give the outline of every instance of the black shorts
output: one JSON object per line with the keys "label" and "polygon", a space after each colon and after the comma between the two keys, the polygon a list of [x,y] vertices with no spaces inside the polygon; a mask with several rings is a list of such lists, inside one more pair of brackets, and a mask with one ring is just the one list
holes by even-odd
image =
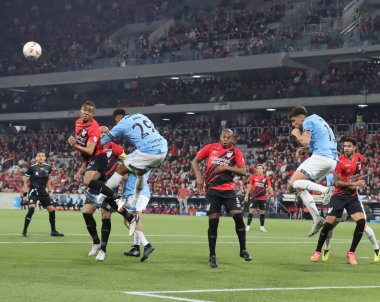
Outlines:
{"label": "black shorts", "polygon": [[34,195],[30,196],[28,201],[28,205],[33,204],[35,205],[38,202],[36,201],[40,201],[40,202],[43,207],[44,208],[48,208],[46,207],[51,206],[53,205],[49,196],[47,195]]}
{"label": "black shorts", "polygon": [[334,216],[338,218],[341,218],[343,214],[345,208],[348,214],[348,215],[352,215],[356,213],[361,212],[363,213],[363,209],[361,203],[358,198],[357,196],[343,195],[334,195],[333,197],[332,195],[329,205],[328,214],[326,215],[330,216]]}
{"label": "black shorts", "polygon": [[250,208],[255,208],[256,210],[257,206],[260,210],[265,210],[266,208],[266,200],[260,200],[254,199],[250,199]]}
{"label": "black shorts", "polygon": [[108,159],[106,154],[104,153],[102,153],[92,158],[88,163],[86,169],[86,171],[98,171],[102,174],[102,178],[104,177],[105,180],[105,175],[107,171]]}
{"label": "black shorts", "polygon": [[235,191],[230,190],[228,191],[220,191],[218,190],[208,189],[206,195],[206,200],[209,204],[209,208],[208,212],[209,214],[216,213],[221,213],[221,208],[223,204],[228,212],[232,210],[241,210],[241,203],[239,199],[237,197]]}

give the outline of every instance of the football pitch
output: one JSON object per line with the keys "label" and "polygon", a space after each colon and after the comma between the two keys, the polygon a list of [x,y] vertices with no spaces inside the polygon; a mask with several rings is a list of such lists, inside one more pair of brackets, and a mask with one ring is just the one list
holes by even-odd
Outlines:
{"label": "football pitch", "polygon": [[[240,256],[232,218],[222,218],[219,226],[217,247],[218,269],[211,269],[208,264],[207,217],[193,217],[150,215],[144,217],[145,233],[156,249],[147,261],[142,264],[138,258],[125,257],[122,253],[130,248],[132,241],[122,224],[121,217],[115,213],[112,219],[112,229],[105,263],[96,262],[94,257],[86,256],[92,245],[80,212],[57,212],[57,229],[66,235],[62,238],[49,236],[50,228],[46,211],[36,211],[29,228],[29,239],[20,236],[26,211],[14,210],[0,210],[0,302],[50,301],[89,301],[93,302],[118,301],[192,301],[196,302],[203,301],[319,301],[378,301],[380,294],[380,263],[373,263],[373,248],[364,234],[357,252],[358,263],[356,267],[346,264],[345,253],[349,248],[355,224],[346,222],[338,226],[335,232],[329,262],[310,263],[310,257],[316,245],[317,237],[307,238],[312,221],[276,220],[266,220],[267,233],[258,233],[258,219],[252,222],[251,230],[247,234],[247,247],[253,258],[253,262],[245,262]],[[380,238],[380,224],[370,224]],[[100,213],[95,213],[100,234]]]}

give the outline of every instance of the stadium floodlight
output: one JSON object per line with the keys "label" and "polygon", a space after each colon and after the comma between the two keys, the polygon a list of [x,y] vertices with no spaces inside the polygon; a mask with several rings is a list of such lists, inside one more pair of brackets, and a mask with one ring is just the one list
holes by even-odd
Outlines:
{"label": "stadium floodlight", "polygon": [[179,77],[174,76],[169,79],[173,80],[179,80]]}
{"label": "stadium floodlight", "polygon": [[194,75],[191,77],[196,78],[201,78],[203,76],[199,75]]}
{"label": "stadium floodlight", "polygon": [[192,112],[186,112],[186,115],[194,115],[196,113]]}
{"label": "stadium floodlight", "polygon": [[267,108],[266,111],[273,112],[277,110],[274,108]]}
{"label": "stadium floodlight", "polygon": [[368,104],[358,104],[359,109],[360,108],[364,108],[368,107]]}
{"label": "stadium floodlight", "polygon": [[163,121],[170,121],[170,118],[162,118]]}

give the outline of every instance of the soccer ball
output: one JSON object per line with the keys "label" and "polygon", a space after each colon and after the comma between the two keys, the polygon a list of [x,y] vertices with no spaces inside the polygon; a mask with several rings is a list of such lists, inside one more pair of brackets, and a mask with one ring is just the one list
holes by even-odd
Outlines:
{"label": "soccer ball", "polygon": [[36,42],[32,41],[30,41],[25,44],[23,48],[23,53],[26,59],[33,61],[38,59],[40,56],[42,52],[41,46]]}

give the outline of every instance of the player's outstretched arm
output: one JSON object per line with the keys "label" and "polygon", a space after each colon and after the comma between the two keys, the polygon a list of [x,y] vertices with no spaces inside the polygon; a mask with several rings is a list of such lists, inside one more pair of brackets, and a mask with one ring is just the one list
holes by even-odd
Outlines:
{"label": "player's outstretched arm", "polygon": [[204,184],[204,179],[201,173],[199,168],[199,164],[202,160],[196,156],[193,160],[192,163],[192,167],[196,175],[196,178],[197,188],[199,192],[203,190]]}

